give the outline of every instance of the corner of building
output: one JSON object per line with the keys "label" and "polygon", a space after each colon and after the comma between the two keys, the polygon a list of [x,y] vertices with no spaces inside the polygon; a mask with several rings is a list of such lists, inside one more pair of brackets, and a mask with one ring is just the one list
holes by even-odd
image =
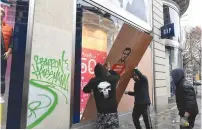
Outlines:
{"label": "corner of building", "polygon": [[153,24],[153,59],[154,71],[153,69],[154,75],[154,87],[155,105],[156,111],[161,111],[168,107],[168,97],[167,82],[167,78],[166,72],[167,68],[166,64],[165,45],[165,40],[161,39],[161,33],[160,28],[164,25],[163,8],[163,4],[162,0],[153,0],[152,8]]}

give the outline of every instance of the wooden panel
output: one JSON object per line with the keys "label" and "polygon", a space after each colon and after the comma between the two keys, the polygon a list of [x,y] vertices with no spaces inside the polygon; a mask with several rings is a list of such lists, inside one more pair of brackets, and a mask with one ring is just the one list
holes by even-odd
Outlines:
{"label": "wooden panel", "polygon": [[[152,102],[153,96],[152,98],[152,93],[153,77],[152,60],[152,54],[151,49],[152,48],[148,47],[146,52],[144,54],[139,64],[138,65],[138,69],[148,78],[149,86],[149,91],[150,99]],[[128,112],[129,110],[133,109],[134,103],[134,98],[133,96],[123,95],[120,102],[118,107],[118,111],[122,113],[124,112]],[[126,91],[133,91],[134,89],[134,83],[133,79],[131,79],[126,89]]]}
{"label": "wooden panel", "polygon": [[[125,64],[126,68],[126,69],[125,73],[121,76],[121,78],[117,87],[117,99],[118,103],[119,103],[128,84],[130,80],[133,73],[133,69],[137,66],[148,47],[152,39],[152,38],[149,34],[142,32],[137,29],[130,26],[126,24],[124,24],[121,29],[112,47],[106,60],[106,62],[110,62],[111,64],[112,65],[117,63],[124,64]],[[86,106],[86,108],[82,116],[82,120],[88,120],[95,119],[96,117],[96,111],[95,102],[93,96],[91,95]]]}

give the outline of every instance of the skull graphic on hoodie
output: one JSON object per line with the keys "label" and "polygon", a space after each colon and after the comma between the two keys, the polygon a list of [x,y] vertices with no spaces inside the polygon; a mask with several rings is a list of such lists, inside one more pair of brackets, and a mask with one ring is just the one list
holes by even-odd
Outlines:
{"label": "skull graphic on hoodie", "polygon": [[93,92],[98,113],[115,113],[117,112],[117,108],[116,93],[116,87],[120,77],[115,71],[111,70],[108,71],[104,65],[98,63],[95,67],[94,69],[95,77],[90,80],[83,90],[84,93],[89,93]]}
{"label": "skull graphic on hoodie", "polygon": [[106,82],[100,82],[98,85],[99,92],[103,94],[104,96],[104,98],[108,98],[109,96],[109,91],[111,91],[111,84],[110,83],[105,81]]}

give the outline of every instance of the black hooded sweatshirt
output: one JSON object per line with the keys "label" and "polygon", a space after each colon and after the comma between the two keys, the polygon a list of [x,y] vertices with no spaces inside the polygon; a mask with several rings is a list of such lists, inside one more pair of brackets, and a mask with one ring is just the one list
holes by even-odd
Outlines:
{"label": "black hooded sweatshirt", "polygon": [[134,70],[135,74],[139,77],[139,80],[136,80],[134,86],[134,92],[130,92],[127,94],[135,97],[135,102],[136,106],[138,104],[149,104],[151,103],[149,95],[149,92],[148,81],[147,77],[142,74],[138,69],[136,69]]}
{"label": "black hooded sweatshirt", "polygon": [[119,82],[120,77],[117,73],[111,70],[109,71],[102,65],[98,63],[95,67],[94,69],[95,77],[90,80],[83,90],[84,93],[90,93],[93,91],[94,96],[96,104],[97,112],[100,113],[115,113],[117,112],[117,108],[116,93],[116,87],[118,80]]}
{"label": "black hooded sweatshirt", "polygon": [[185,113],[185,112],[189,112],[190,114],[194,116],[198,114],[198,107],[195,93],[194,89],[190,84],[187,80],[186,82],[185,76],[184,69],[176,69],[171,72],[172,79],[172,83],[171,84],[175,85],[176,89],[175,87],[176,101],[179,112],[179,115],[183,117]]}

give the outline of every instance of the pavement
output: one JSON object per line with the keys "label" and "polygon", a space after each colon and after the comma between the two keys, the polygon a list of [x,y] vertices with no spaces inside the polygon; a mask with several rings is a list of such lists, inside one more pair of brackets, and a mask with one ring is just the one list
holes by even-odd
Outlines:
{"label": "pavement", "polygon": [[[166,109],[156,114],[151,106],[151,117],[153,129],[179,129],[180,116],[179,118],[177,107],[175,103],[170,103]],[[120,128],[121,129],[135,129],[135,127],[132,121],[132,112],[127,112],[129,113],[125,113],[119,114]],[[197,96],[197,100],[199,109],[199,113],[196,118],[195,123],[195,125],[194,129],[201,129],[201,91],[201,86],[197,86],[197,92],[198,90]],[[86,122],[78,124],[73,125],[72,128],[75,129],[94,129],[95,127],[95,122],[93,121],[89,121],[91,122]],[[140,118],[140,122],[143,129],[145,129],[145,126],[142,118]]]}
{"label": "pavement", "polygon": [[[157,113],[156,114],[153,110],[151,113],[151,118],[154,130],[155,129],[179,129],[179,121],[180,119],[178,115],[178,111],[175,103],[170,103],[167,109],[161,112]],[[129,113],[123,113],[119,115],[120,123],[120,129],[135,129],[135,126],[133,125],[132,118],[132,112],[127,112]],[[197,86],[197,100],[199,109],[199,113],[196,118],[195,125],[194,129],[200,129],[202,128],[201,125],[201,88],[202,86]],[[92,120],[91,122],[83,124],[75,125],[73,125],[73,129],[75,128],[80,129],[78,128],[86,129],[90,129],[95,128],[94,124],[95,124]],[[7,102],[5,102],[3,108],[3,113],[1,113],[2,118],[1,123],[1,128],[5,128],[6,120],[6,114]],[[142,128],[146,128],[145,127],[144,123],[141,117],[140,120]],[[7,93],[6,96],[3,98],[6,99],[8,98]]]}
{"label": "pavement", "polygon": [[[166,110],[162,112],[158,113],[153,113],[151,114],[151,118],[154,130],[155,129],[179,129],[179,125],[180,117],[179,118],[177,107],[175,103],[173,104],[169,104],[169,108]],[[201,129],[201,107],[201,88],[202,86],[197,86],[197,99],[199,111],[199,113],[196,118],[195,122],[195,126],[194,129]],[[120,123],[120,128],[123,129],[135,129],[135,128],[132,121],[127,121],[129,122]],[[142,128],[146,128],[145,127],[144,123],[141,117],[141,124]]]}

